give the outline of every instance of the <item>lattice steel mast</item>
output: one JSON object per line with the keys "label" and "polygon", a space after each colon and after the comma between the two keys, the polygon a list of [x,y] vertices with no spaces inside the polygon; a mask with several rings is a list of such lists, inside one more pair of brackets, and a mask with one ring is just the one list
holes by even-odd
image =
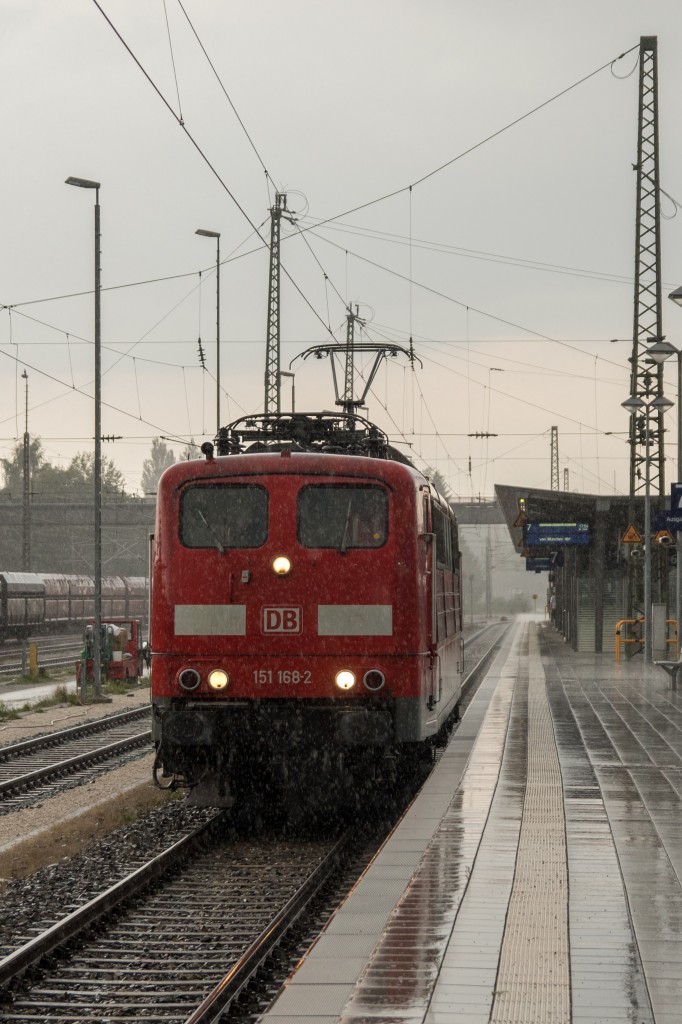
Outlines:
{"label": "lattice steel mast", "polygon": [[271,209],[271,225],[268,300],[264,407],[264,413],[280,412],[280,239],[282,215],[287,213],[287,197],[285,193],[275,193],[275,205]]}
{"label": "lattice steel mast", "polygon": [[560,490],[559,479],[559,464],[558,441],[558,426],[551,426],[550,452],[551,456],[551,490]]}
{"label": "lattice steel mast", "polygon": [[[636,238],[633,342],[631,361],[631,395],[647,401],[663,393],[663,368],[646,362],[646,353],[650,344],[662,338],[659,165],[657,36],[640,38],[638,142]],[[630,416],[630,495],[645,488],[645,473],[643,467],[647,457],[646,418],[641,413]],[[650,417],[649,458],[650,487],[652,493],[663,493],[665,488],[663,414],[659,413],[656,418]]]}
{"label": "lattice steel mast", "polygon": [[356,411],[357,404],[354,399],[354,362],[355,326],[356,320],[362,326],[365,322],[358,317],[359,307],[356,305],[354,314],[352,304],[349,304],[346,318],[347,322],[346,343],[344,388],[343,399],[339,402],[347,413],[351,414]]}

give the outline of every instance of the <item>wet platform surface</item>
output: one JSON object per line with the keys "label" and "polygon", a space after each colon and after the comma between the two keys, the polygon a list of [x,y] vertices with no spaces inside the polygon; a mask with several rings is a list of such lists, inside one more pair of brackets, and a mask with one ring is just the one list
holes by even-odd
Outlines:
{"label": "wet platform surface", "polygon": [[636,661],[616,666],[612,656],[573,654],[548,624],[517,620],[439,763],[415,803],[264,1017],[266,1021],[359,1024],[555,1024],[678,1024],[682,1019],[682,699],[662,669]]}

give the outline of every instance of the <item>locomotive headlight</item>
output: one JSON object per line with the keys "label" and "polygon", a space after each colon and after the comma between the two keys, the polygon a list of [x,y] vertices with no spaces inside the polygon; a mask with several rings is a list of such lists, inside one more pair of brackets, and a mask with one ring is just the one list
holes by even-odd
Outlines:
{"label": "locomotive headlight", "polygon": [[340,689],[347,690],[351,689],[355,684],[355,677],[354,673],[348,670],[340,670],[335,677],[335,683]]}
{"label": "locomotive headlight", "polygon": [[285,556],[278,556],[273,560],[272,565],[273,571],[278,575],[283,576],[289,573],[291,569],[291,561]]}
{"label": "locomotive headlight", "polygon": [[208,682],[210,687],[216,690],[221,690],[227,687],[229,683],[229,676],[224,670],[212,670],[208,676]]}

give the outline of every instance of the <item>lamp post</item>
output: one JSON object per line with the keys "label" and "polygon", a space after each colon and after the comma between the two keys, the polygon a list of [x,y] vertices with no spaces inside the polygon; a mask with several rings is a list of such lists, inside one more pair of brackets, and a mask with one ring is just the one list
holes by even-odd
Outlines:
{"label": "lamp post", "polygon": [[[68,177],[64,183],[82,188],[95,189],[95,219],[94,223],[95,243],[94,263],[95,337],[95,407],[94,470],[94,612],[93,667],[94,700],[101,700],[101,630],[102,578],[101,493],[102,484],[101,461],[101,268],[99,182],[77,177]],[[85,694],[85,677],[82,682],[82,693]]]}
{"label": "lamp post", "polygon": [[220,238],[221,236],[219,232],[202,229],[196,229],[195,234],[206,237],[215,238],[217,247],[216,260],[216,380],[217,384],[216,391],[216,437],[221,429],[220,406]]}
{"label": "lamp post", "polygon": [[[644,531],[645,551],[644,574],[644,663],[648,665],[652,664],[652,625],[651,621],[652,609],[651,586],[651,511],[650,488],[650,418],[652,411],[657,415],[674,405],[666,396],[660,395],[648,402],[637,396],[633,395],[620,404],[632,415],[644,410],[645,416],[645,518]],[[655,343],[665,350],[657,353],[652,345],[648,352],[654,362],[662,362],[670,353],[666,352],[662,343]]]}
{"label": "lamp post", "polygon": [[30,488],[30,437],[28,429],[28,375],[25,368],[21,376],[25,383],[25,428],[23,438],[23,503],[22,526],[22,567],[24,572],[30,572],[31,566],[31,511]]}
{"label": "lamp post", "polygon": [[[680,543],[680,534],[679,530],[676,534],[676,614],[678,647],[676,653],[677,660],[682,660],[682,543]],[[671,345],[671,349],[676,353],[678,366],[678,405],[677,468],[677,483],[682,482],[682,348],[676,348]],[[682,285],[667,296],[676,304],[682,308]]]}

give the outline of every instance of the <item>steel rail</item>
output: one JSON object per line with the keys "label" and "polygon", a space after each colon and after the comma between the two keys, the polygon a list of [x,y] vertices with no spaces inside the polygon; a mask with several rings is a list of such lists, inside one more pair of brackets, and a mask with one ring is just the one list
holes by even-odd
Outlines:
{"label": "steel rail", "polygon": [[[41,659],[40,664],[41,668],[52,668],[67,667],[75,664],[76,654],[72,657],[57,659]],[[0,675],[20,675],[22,670],[22,662],[10,665],[0,665]]]}
{"label": "steel rail", "polygon": [[342,855],[350,845],[352,836],[347,832],[337,842],[329,853],[276,916],[227,973],[183,1024],[210,1024],[240,992],[250,980],[261,964],[295,922],[312,898],[337,867]]}
{"label": "steel rail", "polygon": [[151,742],[152,734],[149,730],[130,737],[41,768],[32,771],[0,783],[0,797],[25,789],[30,788],[37,783],[53,777],[72,772],[83,765],[97,763],[117,754]]}
{"label": "steel rail", "polygon": [[214,829],[225,815],[221,812],[138,869],[106,890],[0,961],[0,986],[6,986],[10,981],[113,909],[194,852],[195,847],[199,846],[209,832]]}
{"label": "steel rail", "polygon": [[[505,623],[495,623],[490,625],[499,625],[504,627],[499,635],[464,679],[462,683],[462,694],[477,682],[480,676],[484,673],[490,662],[498,651],[500,643],[504,634],[510,626],[509,622]],[[475,636],[480,637],[480,633]]]}
{"label": "steel rail", "polygon": [[30,738],[16,743],[0,747],[0,763],[9,759],[38,750],[56,746],[63,742],[93,733],[103,732],[122,724],[150,715],[151,710],[148,706],[142,708],[130,710],[108,716],[80,725],[37,737]]}

